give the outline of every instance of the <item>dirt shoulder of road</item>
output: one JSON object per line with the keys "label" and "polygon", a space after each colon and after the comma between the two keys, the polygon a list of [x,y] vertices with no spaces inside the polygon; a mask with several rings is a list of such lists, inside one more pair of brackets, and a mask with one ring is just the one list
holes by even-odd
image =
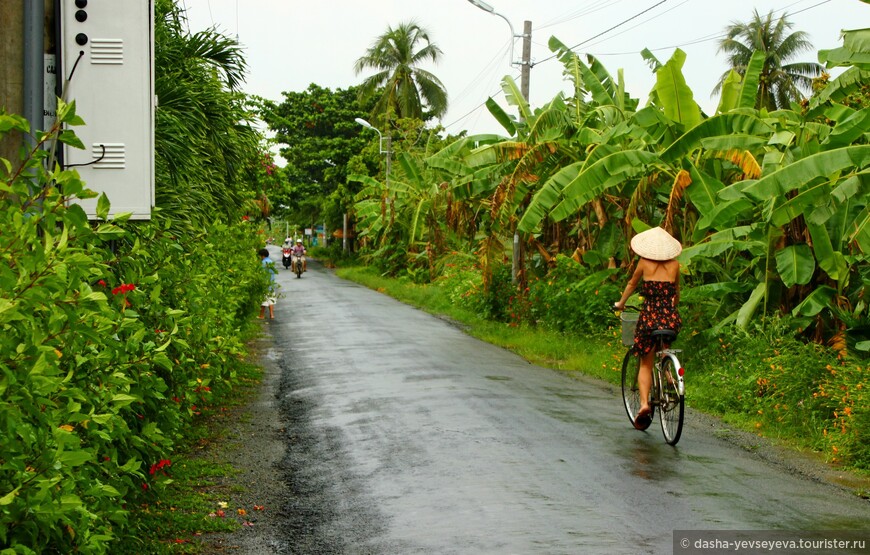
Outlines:
{"label": "dirt shoulder of road", "polygon": [[698,411],[688,409],[686,418],[691,420],[712,435],[741,448],[754,456],[791,474],[820,483],[829,485],[865,499],[870,499],[870,475],[860,473],[835,466],[826,462],[821,454],[797,449],[793,447],[753,433],[734,428],[717,417]]}
{"label": "dirt shoulder of road", "polygon": [[227,505],[226,518],[233,518],[240,524],[239,529],[233,533],[209,534],[200,537],[203,543],[202,553],[210,554],[225,553],[253,554],[290,553],[287,549],[286,532],[282,527],[288,516],[282,513],[292,506],[292,497],[281,467],[285,456],[287,439],[281,419],[278,395],[281,377],[281,370],[274,350],[270,328],[275,321],[263,320],[263,334],[249,344],[252,361],[263,369],[262,378],[258,386],[247,391],[241,402],[222,416],[219,430],[215,430],[217,439],[196,455],[223,464],[229,463],[236,471],[233,475],[225,476],[216,486],[227,492]]}

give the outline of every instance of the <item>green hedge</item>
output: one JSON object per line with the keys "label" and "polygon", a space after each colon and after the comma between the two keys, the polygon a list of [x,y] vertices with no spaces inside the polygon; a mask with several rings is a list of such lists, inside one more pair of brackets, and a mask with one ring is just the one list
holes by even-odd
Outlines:
{"label": "green hedge", "polygon": [[[102,553],[126,533],[127,505],[154,497],[171,469],[172,451],[187,425],[214,389],[231,385],[235,362],[245,353],[240,330],[253,312],[267,286],[256,256],[257,234],[245,221],[233,226],[214,224],[200,234],[176,235],[168,218],[138,224],[119,217],[107,222],[108,198],[100,198],[101,223],[92,223],[71,199],[91,196],[75,171],[43,171],[48,152],[38,149],[16,165],[0,158],[5,174],[0,182],[0,364],[0,431],[4,444],[0,460],[0,553]],[[0,113],[0,137],[11,129],[27,133],[27,124],[19,117]],[[75,117],[61,106],[58,119]]]}

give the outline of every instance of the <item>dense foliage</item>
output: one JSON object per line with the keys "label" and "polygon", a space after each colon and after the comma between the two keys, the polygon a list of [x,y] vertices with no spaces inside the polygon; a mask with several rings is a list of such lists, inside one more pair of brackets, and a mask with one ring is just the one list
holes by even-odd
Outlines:
{"label": "dense foliage", "polygon": [[0,112],[0,137],[12,133],[31,134],[37,147],[16,160],[0,160],[0,366],[0,422],[5,444],[0,460],[0,550],[11,553],[111,553],[113,541],[133,545],[141,531],[128,529],[128,510],[154,497],[171,475],[173,455],[191,420],[207,406],[214,394],[231,387],[244,346],[245,328],[268,284],[254,253],[263,242],[244,214],[258,211],[257,195],[264,172],[258,134],[249,126],[237,87],[244,66],[235,43],[214,33],[186,34],[174,3],[162,0],[155,5],[156,84],[161,100],[156,129],[157,206],[151,222],[129,222],[123,214],[107,222],[111,198],[99,196],[97,222],[90,222],[75,200],[95,196],[75,171],[56,166],[46,145],[56,138],[74,147],[83,147],[71,128],[84,123],[75,113],[75,104],[59,101],[57,126],[45,133],[35,131],[19,116]]}
{"label": "dense foliage", "polygon": [[[282,171],[282,184],[272,195],[276,215],[286,220],[308,225],[324,221],[333,229],[342,225],[342,218],[356,191],[348,188],[347,176],[348,168],[357,168],[361,171],[376,171],[379,158],[377,136],[372,132],[368,136],[354,119],[366,116],[366,110],[357,102],[358,90],[354,87],[332,90],[312,83],[304,92],[283,92],[284,99],[280,103],[264,99],[260,101],[259,112],[262,119],[275,134],[274,140],[287,164]],[[360,154],[371,144],[374,148],[365,158]]]}
{"label": "dense foliage", "polygon": [[572,255],[592,272],[631,265],[627,244],[632,233],[658,224],[682,240],[686,285],[709,310],[713,334],[733,323],[745,329],[749,322],[766,314],[790,314],[809,339],[831,342],[841,353],[866,353],[870,348],[865,297],[868,281],[866,253],[870,246],[870,200],[865,173],[870,161],[866,132],[869,111],[838,104],[836,89],[847,90],[847,85],[833,81],[801,111],[753,109],[765,55],[756,53],[743,78],[735,75],[723,92],[717,115],[703,115],[680,71],[686,57],[679,49],[666,64],[651,58],[658,80],[649,105],[642,109],[624,91],[621,74],[615,78],[592,56],[587,63],[554,38],[550,44],[565,66],[565,74],[575,85],[573,97],[560,94],[541,109],[531,110],[509,77],[503,81],[507,99],[519,110],[516,118],[491,101],[490,109],[512,137],[477,136],[461,138],[435,154],[422,153],[399,164],[389,186],[368,178],[357,207],[364,233],[384,237],[399,230],[406,240],[391,238],[390,244],[420,243],[407,254],[426,251],[431,267],[457,245],[431,240],[439,230],[474,239],[485,283],[506,257],[513,233],[520,232],[527,254],[525,281],[545,275],[559,253]]}
{"label": "dense foliage", "polygon": [[[128,504],[148,495],[168,473],[174,447],[185,426],[214,391],[231,383],[235,362],[244,352],[239,329],[254,309],[266,284],[253,255],[258,236],[244,226],[208,225],[200,235],[177,236],[168,217],[159,223],[134,225],[121,216],[112,221],[91,225],[80,207],[67,201],[92,196],[73,170],[43,171],[46,150],[36,150],[19,166],[7,165],[8,174],[0,184],[0,292],[0,352],[6,353],[2,361],[0,423],[4,438],[0,485],[0,545],[19,553],[105,551],[110,540],[123,536]],[[0,129],[27,132],[27,123],[12,115],[0,115]],[[62,122],[76,123],[73,105],[58,110]],[[101,196],[98,211],[105,217],[109,208],[108,198]]]}

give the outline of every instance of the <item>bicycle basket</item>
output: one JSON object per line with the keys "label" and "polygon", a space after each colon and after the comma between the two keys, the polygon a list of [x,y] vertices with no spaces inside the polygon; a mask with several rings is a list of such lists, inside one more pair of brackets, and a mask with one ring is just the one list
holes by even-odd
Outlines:
{"label": "bicycle basket", "polygon": [[624,311],[620,313],[620,317],[622,332],[622,341],[624,346],[629,347],[633,346],[634,342],[634,337],[636,325],[639,317],[639,313],[631,311]]}

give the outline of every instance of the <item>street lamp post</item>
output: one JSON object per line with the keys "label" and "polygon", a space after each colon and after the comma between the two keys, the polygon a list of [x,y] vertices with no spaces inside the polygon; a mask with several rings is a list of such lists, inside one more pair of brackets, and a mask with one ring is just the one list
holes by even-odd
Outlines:
{"label": "street lamp post", "polygon": [[[384,147],[384,137],[381,132],[367,121],[358,117],[354,119],[356,123],[366,128],[373,130],[379,134],[379,154],[386,154],[385,163],[385,186],[389,192],[389,183],[391,167],[391,139],[388,134],[386,138],[386,150]],[[346,228],[344,234],[346,237]],[[344,247],[346,251],[346,242]]]}
{"label": "street lamp post", "polygon": [[[481,0],[468,0],[471,4],[480,9],[505,20],[509,26],[511,34],[510,53],[510,64],[521,67],[521,91],[526,101],[529,99],[529,78],[531,63],[530,59],[531,41],[531,21],[525,21],[523,33],[519,35],[515,33],[513,25],[507,17],[495,11],[493,7],[487,3]],[[523,43],[522,58],[518,61],[514,59],[514,39],[522,37]]]}
{"label": "street lamp post", "polygon": [[388,188],[389,186],[389,181],[391,162],[391,140],[388,135],[386,139],[386,150],[384,147],[384,137],[381,132],[367,121],[361,118],[355,118],[355,122],[366,128],[371,129],[378,133],[379,137],[379,152],[386,155],[386,162],[385,181]]}

